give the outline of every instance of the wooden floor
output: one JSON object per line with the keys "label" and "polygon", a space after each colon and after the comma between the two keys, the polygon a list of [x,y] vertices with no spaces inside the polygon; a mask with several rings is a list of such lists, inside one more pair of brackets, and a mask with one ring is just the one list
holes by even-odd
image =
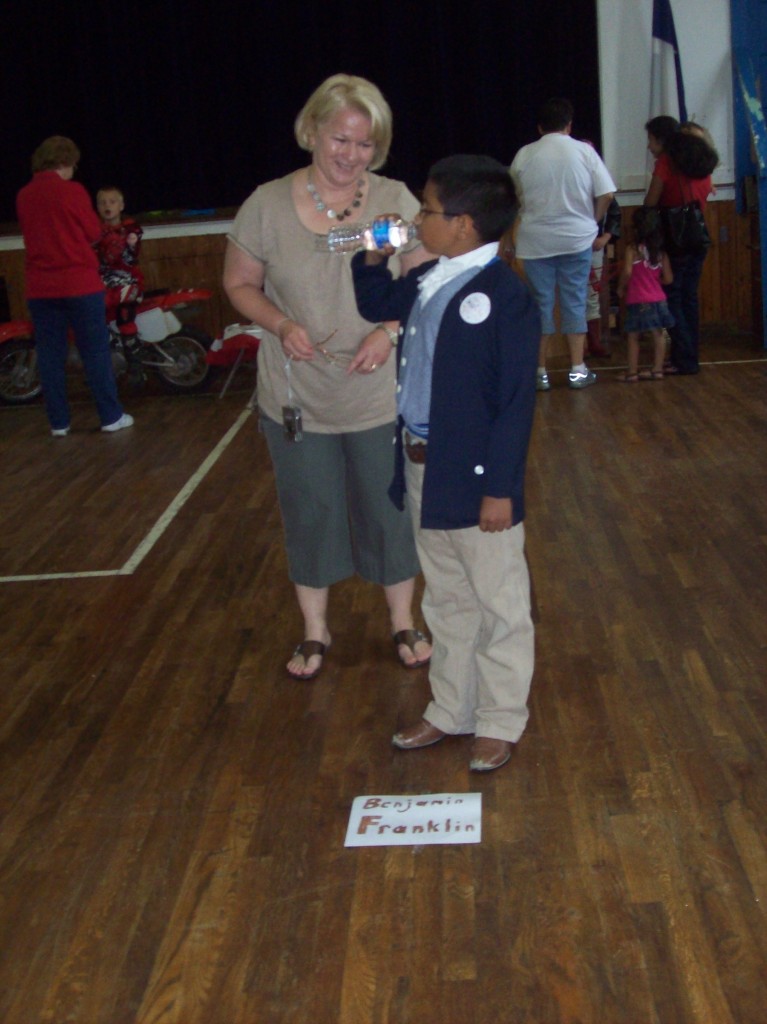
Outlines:
{"label": "wooden floor", "polygon": [[[2,713],[0,720],[0,1021],[8,1024],[764,1024],[767,1004],[767,365],[760,350],[725,339],[709,343],[700,376],[621,386],[608,363],[597,387],[572,393],[555,372],[552,392],[539,396],[529,475],[528,545],[537,609],[537,659],[529,726],[508,767],[485,778],[467,774],[469,738],[455,738],[422,752],[400,753],[389,745],[392,731],[420,714],[427,698],[427,674],[400,669],[392,656],[382,598],[373,587],[351,580],[333,591],[333,644],[323,675],[313,685],[290,682],[282,667],[301,631],[286,575],[271,471],[253,419],[240,420],[253,381],[242,373],[239,391],[217,397],[125,396],[137,427],[105,438],[87,401],[75,405],[73,435],[51,440],[40,407],[0,411],[0,578]],[[359,794],[464,792],[484,796],[481,845],[344,849],[351,800]]]}

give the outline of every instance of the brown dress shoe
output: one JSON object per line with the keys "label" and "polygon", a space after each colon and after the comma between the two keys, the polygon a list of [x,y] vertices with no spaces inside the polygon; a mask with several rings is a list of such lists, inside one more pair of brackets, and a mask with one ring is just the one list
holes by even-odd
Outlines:
{"label": "brown dress shoe", "polygon": [[470,770],[478,772],[486,772],[494,770],[506,764],[510,760],[512,744],[507,741],[485,737],[479,737],[474,740],[471,753]]}
{"label": "brown dress shoe", "polygon": [[447,734],[423,719],[417,723],[395,734],[392,738],[393,745],[403,750],[417,749],[435,744],[444,738]]}

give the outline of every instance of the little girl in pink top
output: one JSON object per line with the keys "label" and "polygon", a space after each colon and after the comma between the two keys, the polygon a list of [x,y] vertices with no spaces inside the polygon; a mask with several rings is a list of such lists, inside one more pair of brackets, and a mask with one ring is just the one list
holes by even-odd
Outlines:
{"label": "little girl in pink top", "polygon": [[[673,276],[668,255],[662,250],[663,237],[659,214],[656,208],[638,207],[632,216],[633,242],[626,247],[624,263],[618,287],[618,296],[625,297],[626,307],[624,327],[627,333],[628,353],[628,370],[617,378],[623,383],[634,383],[640,380],[663,380],[665,349],[664,328],[672,327],[675,322],[667,307],[666,296],[662,286],[672,283]],[[654,344],[654,360],[652,369],[638,370],[640,334],[646,331],[652,332]]]}

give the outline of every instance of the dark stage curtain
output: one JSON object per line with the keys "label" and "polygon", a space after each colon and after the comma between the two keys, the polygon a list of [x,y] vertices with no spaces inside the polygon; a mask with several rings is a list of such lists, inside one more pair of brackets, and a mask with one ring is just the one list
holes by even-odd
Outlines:
{"label": "dark stage curtain", "polygon": [[29,155],[48,134],[70,135],[84,151],[78,177],[91,191],[110,182],[123,188],[131,212],[238,206],[257,184],[300,166],[306,159],[293,141],[292,122],[308,95],[327,76],[340,71],[367,76],[382,89],[394,111],[394,143],[385,174],[405,180],[414,190],[421,187],[429,164],[450,152],[485,152],[508,164],[519,146],[536,138],[535,109],[550,95],[568,95],[576,107],[575,135],[600,142],[596,17],[594,0],[510,0],[506,3],[449,3],[439,0],[365,4],[347,2],[183,3],[177,0],[57,3],[53,0],[8,0],[0,6],[0,61],[3,153],[0,221],[14,221],[14,194],[29,178]]}

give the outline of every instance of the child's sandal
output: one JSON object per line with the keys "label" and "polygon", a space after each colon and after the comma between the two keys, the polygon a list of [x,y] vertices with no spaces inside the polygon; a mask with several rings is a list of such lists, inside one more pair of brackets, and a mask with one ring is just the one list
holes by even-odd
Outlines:
{"label": "child's sandal", "polygon": [[639,382],[640,377],[638,373],[633,373],[625,372],[617,376],[617,381],[623,383],[631,384]]}
{"label": "child's sandal", "polygon": [[663,380],[665,372],[656,370],[646,369],[639,372],[638,376],[640,380],[647,381],[654,381]]}

